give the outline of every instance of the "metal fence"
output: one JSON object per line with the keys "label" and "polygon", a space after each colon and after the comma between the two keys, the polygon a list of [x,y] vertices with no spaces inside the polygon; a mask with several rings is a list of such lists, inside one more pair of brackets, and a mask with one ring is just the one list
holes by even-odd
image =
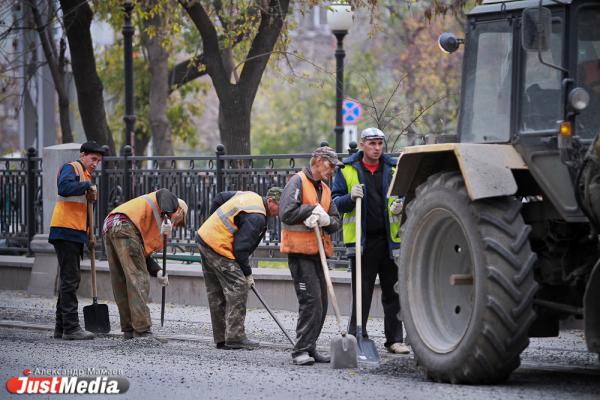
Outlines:
{"label": "metal fence", "polygon": [[35,149],[30,148],[25,158],[0,158],[0,252],[7,254],[16,254],[30,251],[30,243],[35,233],[42,231],[43,212],[42,205],[42,160],[37,155]]}
{"label": "metal fence", "polygon": [[[119,156],[104,157],[101,167],[95,174],[95,181],[98,185],[99,197],[95,210],[96,234],[99,238],[103,220],[111,210],[128,199],[163,188],[168,189],[187,202],[189,210],[185,229],[176,229],[169,249],[169,253],[196,253],[195,232],[207,217],[212,200],[218,192],[230,190],[253,191],[263,196],[270,186],[285,186],[290,176],[309,164],[311,154],[279,154],[259,156],[245,156],[226,155],[223,146],[219,145],[214,156],[186,157],[152,157],[132,156],[126,152]],[[42,206],[42,159],[36,156],[34,149],[30,149],[26,158],[0,158],[0,197],[2,201],[0,235],[0,253],[28,251],[29,244],[34,234],[42,232],[43,211]],[[280,232],[278,218],[269,218],[268,229],[264,239],[255,255],[255,259],[278,258]],[[345,264],[344,252],[340,234],[335,234],[334,239],[336,250],[332,263]]]}

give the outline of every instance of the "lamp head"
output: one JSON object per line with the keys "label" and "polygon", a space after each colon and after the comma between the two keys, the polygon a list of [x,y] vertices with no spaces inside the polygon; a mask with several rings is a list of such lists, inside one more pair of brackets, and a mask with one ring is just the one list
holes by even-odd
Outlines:
{"label": "lamp head", "polygon": [[327,10],[327,21],[330,28],[332,32],[341,31],[347,32],[351,27],[353,23],[353,12],[351,7],[349,4],[339,3],[334,3],[329,6]]}

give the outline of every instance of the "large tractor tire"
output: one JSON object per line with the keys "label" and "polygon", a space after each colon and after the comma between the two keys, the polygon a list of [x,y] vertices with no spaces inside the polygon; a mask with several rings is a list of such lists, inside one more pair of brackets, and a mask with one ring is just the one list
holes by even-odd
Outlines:
{"label": "large tractor tire", "polygon": [[402,228],[402,243],[399,263],[399,286],[403,322],[418,365],[430,379],[443,382],[460,383],[497,383],[506,380],[520,364],[520,354],[528,345],[528,329],[534,320],[533,297],[537,289],[533,274],[536,255],[532,252],[528,239],[531,228],[524,224],[520,211],[521,202],[511,197],[474,201],[469,200],[462,176],[457,172],[443,172],[434,175],[417,188],[415,197],[406,208],[406,220]]}

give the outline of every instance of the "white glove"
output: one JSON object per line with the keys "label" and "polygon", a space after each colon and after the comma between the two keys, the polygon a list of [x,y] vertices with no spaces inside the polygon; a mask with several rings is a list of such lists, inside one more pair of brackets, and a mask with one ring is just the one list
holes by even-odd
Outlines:
{"label": "white glove", "polygon": [[165,235],[168,237],[170,237],[172,233],[172,224],[170,220],[171,219],[165,218],[162,223],[160,231],[161,235]]}
{"label": "white glove", "polygon": [[255,284],[253,277],[253,275],[249,275],[247,276],[246,277],[246,281],[248,285],[249,288],[253,287]]}
{"label": "white glove", "polygon": [[363,188],[361,184],[358,184],[353,186],[350,193],[352,201],[356,201],[357,198],[362,198],[364,197],[364,193]]}
{"label": "white glove", "polygon": [[318,205],[313,209],[312,214],[313,215],[317,215],[318,217],[318,224],[321,228],[322,227],[330,225],[331,222],[330,217],[320,204],[316,204]]}
{"label": "white glove", "polygon": [[165,274],[165,276],[162,276],[162,270],[160,270],[157,274],[157,280],[160,286],[165,287],[169,285],[168,274]]}
{"label": "white glove", "polygon": [[311,214],[309,217],[304,220],[304,223],[307,227],[312,229],[313,228],[317,226],[318,226],[319,216],[315,214]]}
{"label": "white glove", "polygon": [[403,209],[403,199],[399,198],[392,203],[390,207],[390,211],[393,215],[397,215],[401,213]]}

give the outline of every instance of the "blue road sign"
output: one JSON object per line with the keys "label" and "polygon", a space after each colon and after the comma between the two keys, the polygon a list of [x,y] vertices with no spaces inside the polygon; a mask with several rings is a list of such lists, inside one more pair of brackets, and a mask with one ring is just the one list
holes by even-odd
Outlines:
{"label": "blue road sign", "polygon": [[343,124],[355,124],[361,119],[362,115],[362,109],[360,104],[357,100],[349,98],[345,98],[343,102],[342,107],[342,114]]}

